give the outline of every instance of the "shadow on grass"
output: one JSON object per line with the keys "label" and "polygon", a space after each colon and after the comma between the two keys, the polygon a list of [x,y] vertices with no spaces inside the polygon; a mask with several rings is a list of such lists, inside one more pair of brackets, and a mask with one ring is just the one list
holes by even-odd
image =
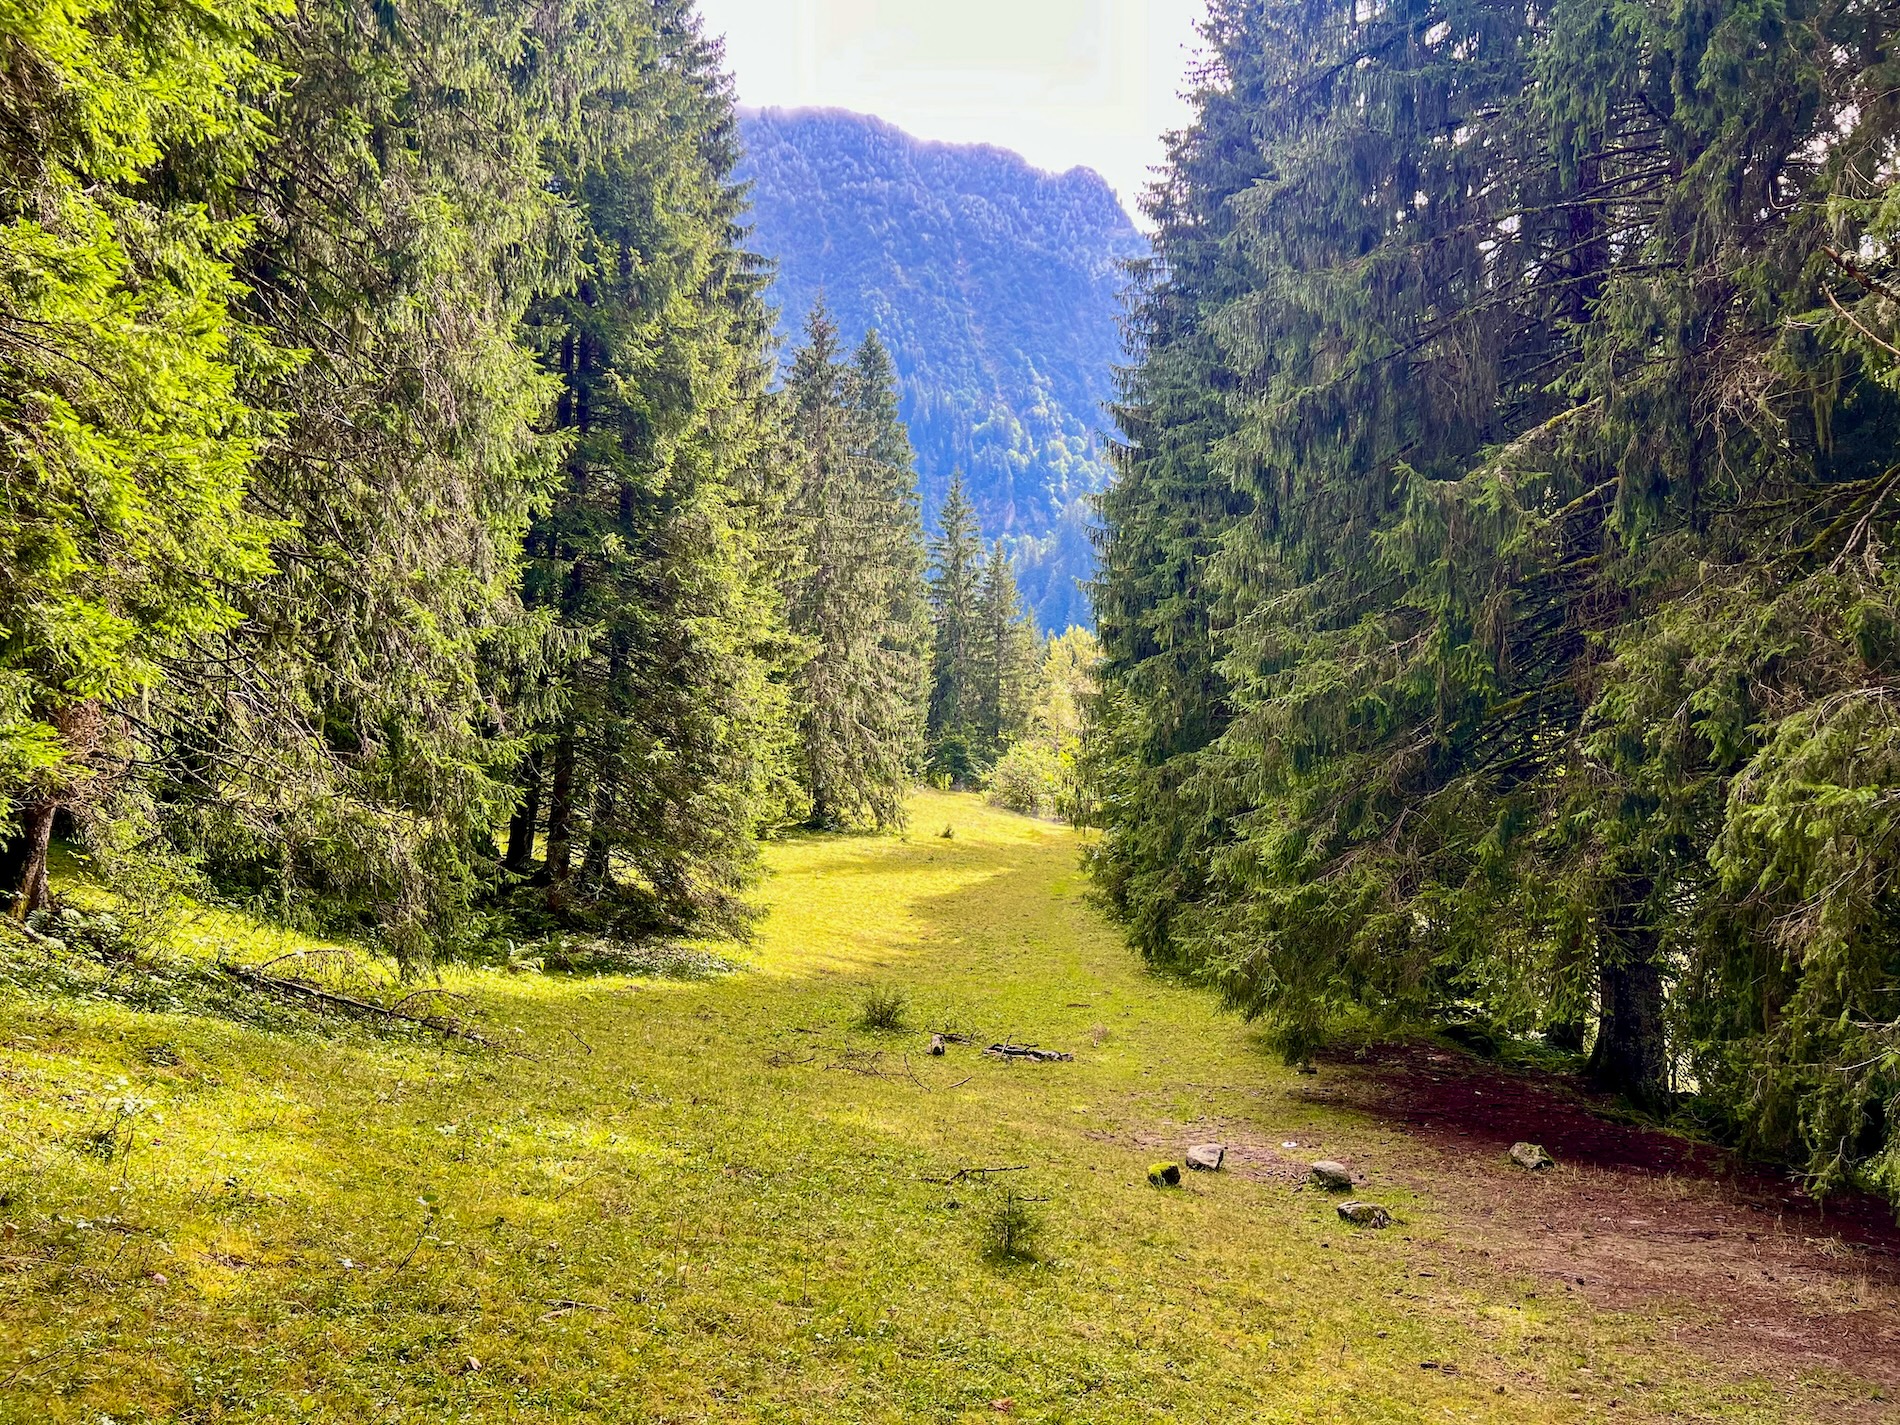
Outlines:
{"label": "shadow on grass", "polygon": [[1507,1069],[1448,1046],[1414,1043],[1370,1045],[1352,1057],[1334,1057],[1339,1086],[1301,1095],[1334,1107],[1345,1106],[1399,1127],[1420,1142],[1462,1155],[1499,1159],[1516,1141],[1537,1141],[1563,1165],[1593,1169],[1631,1180],[1669,1179],[1714,1188],[1720,1198],[1751,1211],[1799,1219],[1810,1229],[1875,1249],[1900,1271],[1900,1233],[1892,1206],[1868,1194],[1844,1191],[1818,1203],[1791,1173],[1748,1162],[1733,1152],[1633,1119],[1614,1099],[1590,1092],[1573,1080],[1543,1071]]}

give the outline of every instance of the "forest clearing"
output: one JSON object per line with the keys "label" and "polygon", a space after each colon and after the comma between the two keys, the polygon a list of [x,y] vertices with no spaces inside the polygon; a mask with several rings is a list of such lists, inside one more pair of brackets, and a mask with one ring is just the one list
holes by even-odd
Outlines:
{"label": "forest clearing", "polygon": [[[1508,1072],[1435,1042],[1322,1058],[1312,1077],[1281,1066],[1249,1025],[1141,966],[1091,901],[1073,830],[991,809],[975,796],[922,792],[903,837],[796,836],[770,847],[761,930],[731,972],[678,977],[444,970],[483,1045],[297,1009],[218,1012],[117,998],[113,978],[67,992],[0,986],[0,1417],[8,1421],[1131,1421],[1219,1417],[1260,1421],[1881,1420],[1900,1391],[1900,1234],[1872,1200],[1837,1199],[1822,1219],[1778,1178],[1735,1175],[1724,1154],[1593,1114],[1554,1081]],[[219,915],[196,922],[191,953],[261,963],[316,946]],[[1349,1228],[1306,1172],[1333,1158],[1396,1220],[1383,1232]],[[1151,1187],[1148,1168],[1205,1141],[1227,1146],[1223,1169]],[[1073,1062],[1011,1062],[982,1052],[993,1041],[1072,1051]],[[1541,1140],[1558,1165],[1533,1175],[1505,1158],[1514,1139]]]}

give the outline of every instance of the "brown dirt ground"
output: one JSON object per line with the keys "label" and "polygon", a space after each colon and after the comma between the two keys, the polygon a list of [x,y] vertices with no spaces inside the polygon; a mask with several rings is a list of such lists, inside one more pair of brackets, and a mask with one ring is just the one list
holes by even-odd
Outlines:
{"label": "brown dirt ground", "polygon": [[[1365,1114],[1376,1124],[1399,1131],[1361,1155],[1351,1143],[1305,1144],[1290,1156],[1275,1145],[1237,1144],[1229,1165],[1251,1176],[1299,1180],[1312,1157],[1335,1156],[1366,1176],[1372,1189],[1382,1180],[1420,1190],[1442,1212],[1454,1249],[1486,1268],[1548,1280],[1609,1310],[1638,1311],[1649,1305],[1688,1309],[1677,1338],[1689,1349],[1773,1377],[1835,1371],[1900,1392],[1900,1231],[1890,1206],[1864,1195],[1841,1195],[1818,1204],[1790,1176],[1745,1165],[1731,1153],[1613,1116],[1614,1105],[1559,1077],[1504,1069],[1450,1049],[1412,1045],[1386,1047],[1330,1061],[1297,1097]],[[1518,1140],[1539,1143],[1557,1160],[1556,1169],[1532,1174],[1508,1162],[1507,1149]]]}

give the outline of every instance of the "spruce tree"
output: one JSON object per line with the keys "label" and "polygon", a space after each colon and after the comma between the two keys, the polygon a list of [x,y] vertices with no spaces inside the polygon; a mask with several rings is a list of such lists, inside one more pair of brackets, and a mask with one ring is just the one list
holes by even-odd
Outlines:
{"label": "spruce tree", "polygon": [[1600,6],[1476,3],[1422,10],[1217,4],[1208,85],[1153,202],[1158,260],[1141,290],[1098,598],[1107,657],[1094,720],[1107,832],[1094,866],[1138,945],[1204,972],[1300,1057],[1349,1003],[1395,1020],[1478,1015],[1498,1029],[1581,1047],[1597,1082],[1654,1105],[1669,1100],[1672,1065],[1688,1062],[1708,1113],[1744,1138],[1803,1159],[1824,1184],[1856,1175],[1900,1189],[1900,1150],[1872,1106],[1900,1087],[1878,996],[1900,970],[1872,918],[1883,893],[1826,849],[1885,835],[1847,789],[1883,782],[1892,746],[1879,694],[1894,603],[1877,554],[1895,520],[1884,493],[1900,428],[1887,351],[1887,211],[1863,178],[1900,116],[1874,94],[1862,50],[1829,41],[1848,10],[1823,5],[1797,30],[1759,9],[1629,6],[1607,25]]}
{"label": "spruce tree", "polygon": [[231,634],[244,612],[233,596],[266,574],[272,525],[246,502],[270,419],[241,395],[247,370],[289,358],[246,321],[230,261],[245,233],[230,204],[266,141],[268,7],[215,3],[11,8],[0,14],[0,113],[0,455],[0,903],[23,915],[46,900],[48,846],[58,811],[87,805],[102,816],[121,803],[138,750],[138,723],[173,671]]}
{"label": "spruce tree", "polygon": [[982,544],[974,510],[964,490],[960,471],[953,474],[939,517],[939,527],[929,544],[930,597],[932,649],[927,731],[930,769],[958,786],[968,783],[976,774],[979,736],[976,720],[979,715],[977,661],[980,651],[979,605],[982,580]]}
{"label": "spruce tree", "polygon": [[786,389],[793,443],[795,484],[788,503],[795,566],[784,586],[791,629],[805,647],[793,684],[800,745],[799,769],[814,826],[830,828],[863,822],[882,828],[902,824],[904,795],[916,768],[921,734],[921,556],[912,457],[896,408],[894,374],[876,334],[868,335],[852,362],[843,361],[837,330],[821,303],[808,317],[805,344],[795,355]]}
{"label": "spruce tree", "polygon": [[730,88],[688,5],[670,0],[648,8],[587,0],[563,33],[573,40],[564,71],[585,78],[553,165],[579,225],[578,267],[568,290],[538,302],[528,316],[531,339],[560,388],[554,419],[566,445],[562,490],[528,535],[527,599],[558,628],[531,732],[541,755],[523,760],[520,805],[537,816],[517,818],[509,860],[525,864],[538,829],[544,844],[535,899],[555,919],[635,935],[666,930],[740,930],[749,913],[738,895],[752,874],[786,709],[769,681],[778,604],[757,562],[760,534],[746,522],[745,466],[763,454],[758,412],[766,334],[755,265],[736,246],[740,198],[729,177],[736,157]]}
{"label": "spruce tree", "polygon": [[1023,608],[1010,558],[1000,538],[995,542],[982,571],[976,611],[976,648],[973,662],[975,693],[972,723],[977,754],[985,764],[993,762],[1022,735],[1028,724],[1038,662],[1038,640],[1033,621]]}
{"label": "spruce tree", "polygon": [[257,372],[251,398],[284,415],[278,436],[263,448],[252,498],[259,512],[281,519],[274,575],[243,592],[247,621],[217,660],[182,671],[163,746],[165,819],[222,882],[268,895],[279,909],[373,935],[411,961],[461,937],[492,866],[492,827],[506,814],[515,744],[495,670],[539,637],[518,600],[520,545],[531,510],[550,493],[559,438],[538,429],[553,389],[520,338],[524,311],[564,265],[562,201],[548,186],[541,145],[558,124],[541,84],[517,65],[522,46],[549,42],[554,15],[514,4],[487,10],[459,0],[426,0],[401,12],[366,4],[301,8],[274,32],[269,55],[291,75],[272,107],[274,135],[246,191],[254,236],[240,259],[249,319],[304,357]]}

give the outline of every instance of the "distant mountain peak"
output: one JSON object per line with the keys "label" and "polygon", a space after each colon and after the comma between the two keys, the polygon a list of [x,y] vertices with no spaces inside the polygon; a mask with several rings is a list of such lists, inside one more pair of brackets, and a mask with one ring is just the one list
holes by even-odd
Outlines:
{"label": "distant mountain peak", "polygon": [[[915,135],[883,117],[831,106],[738,106],[737,110],[742,125],[800,123],[808,121],[833,122],[853,128],[873,130],[913,148],[994,160],[1019,169],[1035,178],[1097,193],[1119,209],[1123,207],[1112,185],[1094,168],[1079,164],[1062,171],[1042,168],[1012,149],[993,143],[931,139]],[[1122,208],[1128,231],[1135,232],[1135,225]]]}
{"label": "distant mountain peak", "polygon": [[1092,572],[1089,497],[1107,481],[1104,404],[1113,397],[1113,368],[1124,356],[1118,320],[1124,263],[1147,248],[1110,186],[1090,168],[1048,173],[1007,148],[919,139],[885,120],[840,109],[741,109],[741,129],[747,153],[739,175],[753,184],[753,247],[778,263],[772,299],[781,309],[781,332],[792,338],[821,291],[849,341],[876,327],[892,353],[928,513],[933,516],[954,468],[963,470],[987,538],[1004,537],[1015,554],[1025,598],[1048,629],[1088,620],[1078,581]]}

